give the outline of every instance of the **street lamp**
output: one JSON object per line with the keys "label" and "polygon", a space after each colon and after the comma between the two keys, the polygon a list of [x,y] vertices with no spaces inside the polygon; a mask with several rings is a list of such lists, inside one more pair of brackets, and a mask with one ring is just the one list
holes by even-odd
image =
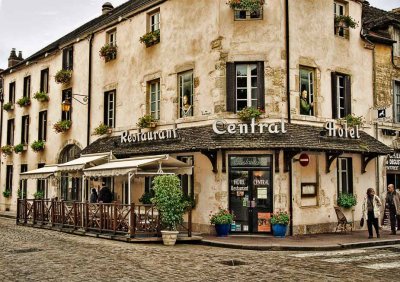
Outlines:
{"label": "street lamp", "polygon": [[[73,99],[80,103],[80,104],[87,105],[88,103],[88,97],[87,95],[77,94],[71,94],[63,101],[62,101],[61,105],[62,111],[67,112],[69,112],[71,109],[71,99]],[[83,97],[81,101],[73,96],[76,96]]]}

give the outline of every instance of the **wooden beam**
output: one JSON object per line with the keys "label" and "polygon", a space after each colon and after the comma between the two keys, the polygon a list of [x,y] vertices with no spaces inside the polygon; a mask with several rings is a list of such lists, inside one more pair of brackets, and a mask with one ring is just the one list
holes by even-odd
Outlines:
{"label": "wooden beam", "polygon": [[289,172],[290,168],[290,163],[295,155],[299,154],[301,151],[302,150],[298,150],[294,151],[284,151],[284,173]]}
{"label": "wooden beam", "polygon": [[373,154],[362,154],[361,157],[361,172],[362,174],[366,173],[366,168],[369,162],[377,157],[379,155]]}
{"label": "wooden beam", "polygon": [[279,164],[280,150],[275,150],[274,160],[275,172],[275,173],[279,173]]}
{"label": "wooden beam", "polygon": [[201,151],[201,153],[207,157],[210,161],[212,165],[213,169],[211,170],[215,173],[219,172],[218,171],[217,164],[217,151]]}
{"label": "wooden beam", "polygon": [[342,152],[333,152],[335,153],[326,152],[326,173],[329,173],[330,171],[330,167],[334,160],[338,158],[341,154],[342,156]]}

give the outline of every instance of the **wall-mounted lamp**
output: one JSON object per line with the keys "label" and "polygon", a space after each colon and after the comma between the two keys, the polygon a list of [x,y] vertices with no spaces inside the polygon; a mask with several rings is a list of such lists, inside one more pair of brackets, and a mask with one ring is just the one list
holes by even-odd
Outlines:
{"label": "wall-mounted lamp", "polygon": [[[81,104],[86,105],[88,104],[88,99],[89,99],[87,95],[77,94],[71,94],[70,96],[63,101],[62,101],[61,105],[62,111],[67,112],[69,112],[71,109],[71,98],[75,100]],[[73,96],[83,97],[81,101]]]}

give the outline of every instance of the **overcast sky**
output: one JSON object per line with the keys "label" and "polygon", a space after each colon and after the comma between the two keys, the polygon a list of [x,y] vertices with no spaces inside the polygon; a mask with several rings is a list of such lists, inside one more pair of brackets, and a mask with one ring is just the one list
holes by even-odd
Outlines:
{"label": "overcast sky", "polygon": [[[0,68],[7,68],[7,59],[12,48],[23,51],[24,58],[32,54],[76,28],[101,14],[101,5],[108,0],[0,0]],[[372,5],[386,10],[390,10],[396,7],[400,7],[400,0],[368,0]],[[115,7],[127,1],[128,0],[109,0]],[[202,1],[200,0],[186,0],[189,1]]]}

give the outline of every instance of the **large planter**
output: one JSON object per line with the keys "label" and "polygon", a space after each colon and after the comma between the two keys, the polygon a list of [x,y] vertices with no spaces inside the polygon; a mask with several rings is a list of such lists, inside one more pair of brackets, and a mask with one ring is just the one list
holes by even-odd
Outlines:
{"label": "large planter", "polygon": [[165,230],[161,231],[162,234],[163,244],[167,246],[174,246],[176,242],[179,231],[170,231]]}
{"label": "large planter", "polygon": [[272,228],[274,237],[278,237],[283,238],[286,236],[287,226],[288,225],[280,224],[272,224]]}
{"label": "large planter", "polygon": [[215,224],[215,229],[218,237],[224,237],[228,236],[230,228],[230,224]]}

